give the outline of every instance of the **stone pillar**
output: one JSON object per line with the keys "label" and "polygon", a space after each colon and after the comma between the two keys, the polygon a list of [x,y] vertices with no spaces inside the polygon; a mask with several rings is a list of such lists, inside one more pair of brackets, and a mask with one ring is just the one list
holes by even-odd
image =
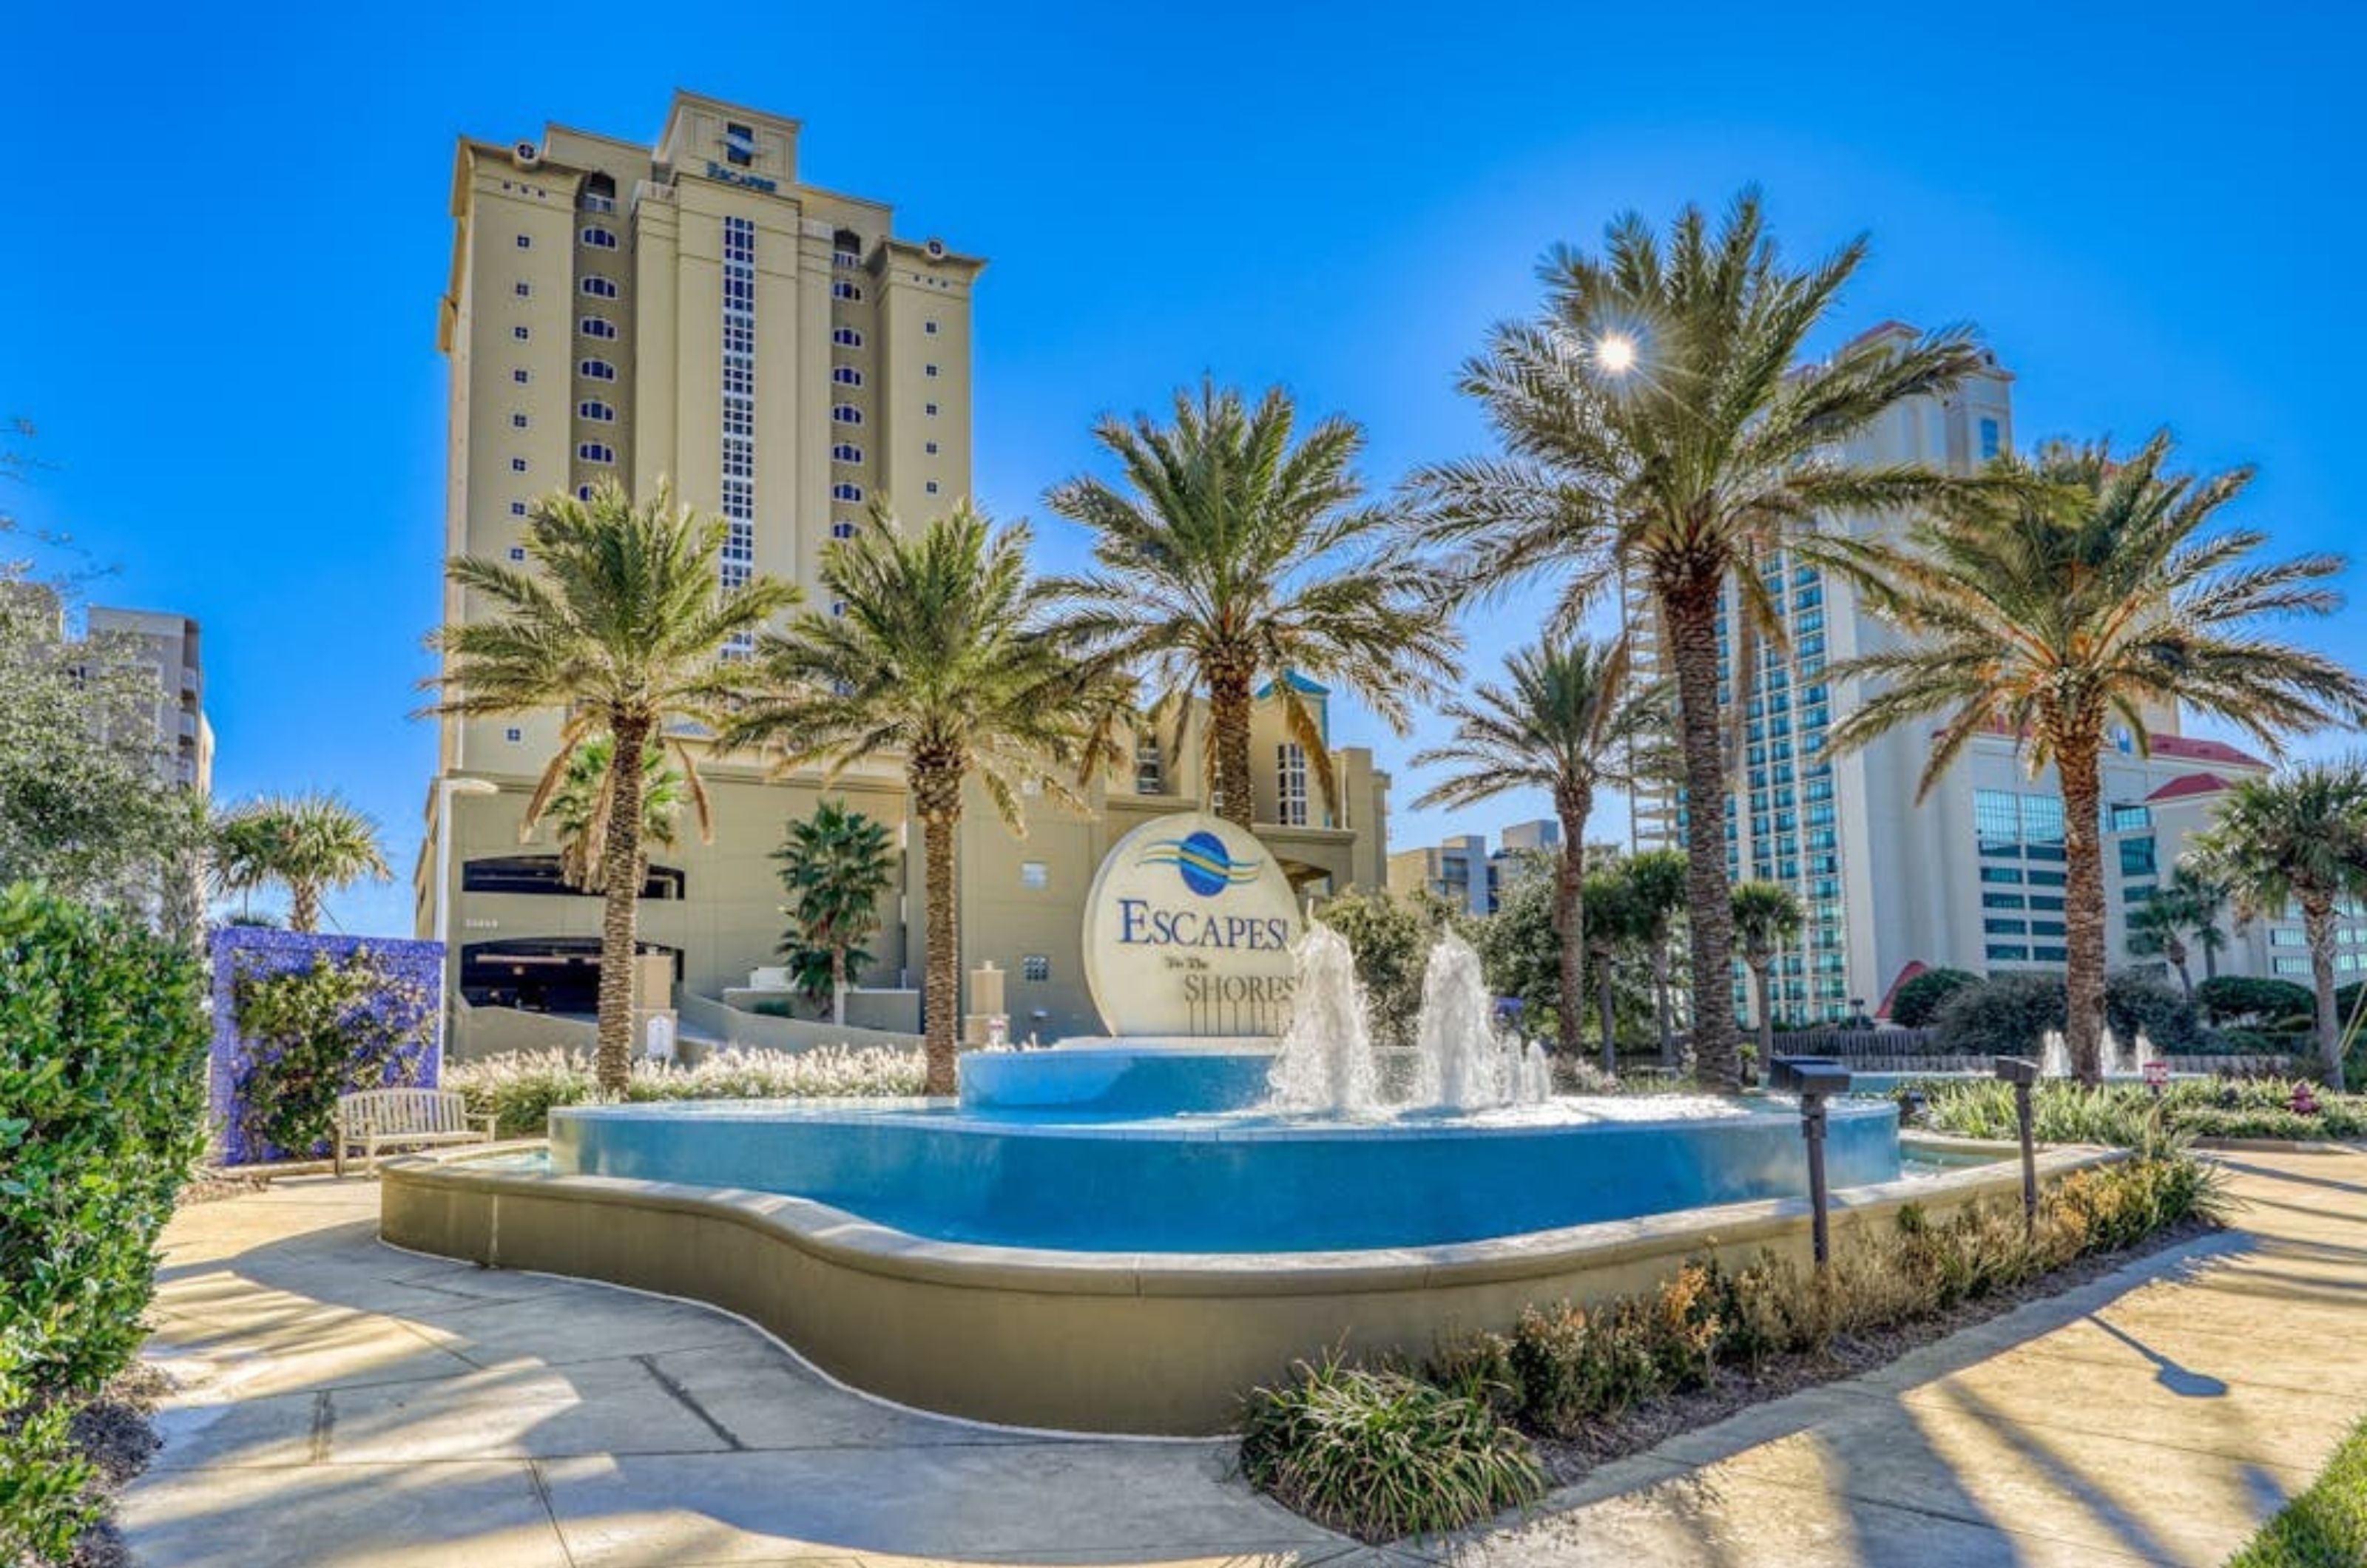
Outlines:
{"label": "stone pillar", "polygon": [[[634,969],[633,1048],[635,1055],[679,1059],[679,1019],[674,1004],[674,960],[669,953],[645,953],[635,956]],[[652,1020],[663,1020],[662,1030],[653,1039]]]}
{"label": "stone pillar", "polygon": [[964,1043],[974,1047],[1008,1043],[1009,1021],[1005,1007],[1004,985],[1007,976],[988,961],[970,972],[968,995],[971,1010],[965,1015],[962,1033]]}

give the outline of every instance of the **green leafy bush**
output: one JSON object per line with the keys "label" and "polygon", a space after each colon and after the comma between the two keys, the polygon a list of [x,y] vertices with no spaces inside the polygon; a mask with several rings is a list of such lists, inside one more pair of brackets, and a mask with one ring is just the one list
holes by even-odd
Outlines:
{"label": "green leafy bush", "polygon": [[243,1111],[246,1149],[273,1148],[289,1155],[325,1152],[338,1096],[356,1089],[408,1084],[436,1026],[434,987],[396,976],[364,947],[340,961],[320,953],[310,968],[234,975],[231,989],[236,1025],[250,1050],[236,1091]]}
{"label": "green leafy bush", "polygon": [[[693,1067],[636,1059],[626,1100],[638,1102],[675,1100],[910,1097],[923,1093],[925,1060],[919,1051],[878,1047],[829,1046],[800,1054],[731,1049],[715,1053]],[[508,1053],[473,1062],[447,1063],[444,1086],[462,1091],[472,1113],[494,1115],[503,1136],[541,1136],[552,1107],[595,1101],[599,1097],[590,1053],[553,1051]]]}
{"label": "green leafy bush", "polygon": [[85,1474],[63,1436],[72,1411],[130,1360],[142,1337],[141,1318],[153,1292],[156,1238],[203,1144],[205,1031],[197,962],[185,951],[122,920],[22,885],[0,892],[0,1540],[22,1554],[55,1556],[89,1515],[80,1501]]}
{"label": "green leafy bush", "polygon": [[2195,987],[2195,1000],[2207,1019],[2214,1024],[2273,1025],[2291,1020],[2307,1021],[2315,1017],[2316,999],[2310,988],[2289,981],[2269,977],[2223,976],[2204,980]]}
{"label": "green leafy bush", "polygon": [[1934,1048],[1942,1054],[2031,1055],[2038,1051],[2044,1032],[2064,1028],[2067,1012],[2065,983],[2059,976],[2006,975],[1955,992],[1942,1004],[1933,1018]]}
{"label": "green leafy bush", "polygon": [[1307,1517],[1370,1543],[1453,1530],[1537,1499],[1545,1490],[1545,1476],[1526,1440],[1501,1422],[1485,1400],[1448,1391],[1406,1373],[1346,1366],[1334,1358],[1318,1365],[1300,1363],[1286,1382],[1249,1394],[1240,1461],[1245,1479]]}
{"label": "green leafy bush", "polygon": [[1961,968],[1942,967],[1927,970],[1901,985],[1892,998],[1890,1021],[1899,1028],[1921,1028],[1931,1024],[1943,1003],[1960,990],[1981,984],[1978,976]]}
{"label": "green leafy bush", "polygon": [[2142,1033],[2163,1054],[2195,1054],[2214,1048],[2219,1043],[2204,1023],[2200,1008],[2178,987],[2155,977],[2132,971],[2118,971],[2107,976],[2105,1002],[2107,1025],[2124,1045]]}

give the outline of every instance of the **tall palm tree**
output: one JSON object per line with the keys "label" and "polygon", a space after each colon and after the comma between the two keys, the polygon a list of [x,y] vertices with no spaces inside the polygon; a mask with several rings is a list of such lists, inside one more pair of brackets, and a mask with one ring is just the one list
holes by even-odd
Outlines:
{"label": "tall palm tree", "polygon": [[886,825],[849,807],[843,799],[823,799],[810,818],[790,823],[784,844],[772,852],[790,902],[785,911],[793,920],[781,943],[783,953],[822,953],[834,1024],[845,1023],[844,996],[859,964],[869,961],[863,945],[881,927],[878,905],[894,881],[896,864]]}
{"label": "tall palm tree", "polygon": [[978,780],[1010,831],[1025,834],[1020,795],[1030,786],[1064,804],[1083,804],[1070,781],[1116,761],[1115,736],[1129,713],[1129,685],[1115,660],[1080,651],[1074,636],[1054,621],[1055,592],[1027,575],[1025,525],[996,530],[966,502],[907,538],[881,511],[856,535],[826,549],[820,576],[835,613],[802,615],[786,635],[767,637],[760,649],[764,687],[726,732],[729,743],[773,747],[782,770],[826,762],[832,773],[864,759],[892,753],[902,758],[913,813],[922,820],[926,883],[925,1034],[928,1093],[954,1093],[960,966],[954,859],[966,781]]}
{"label": "tall palm tree", "polygon": [[[588,893],[604,892],[605,846],[611,804],[606,788],[612,776],[613,740],[605,734],[591,736],[574,749],[543,814],[553,825],[561,845],[561,878],[569,886]],[[642,825],[635,874],[636,884],[646,884],[649,846],[674,844],[674,822],[690,792],[690,777],[672,761],[663,742],[645,747],[641,801]],[[711,835],[703,789],[696,796],[701,839]],[[522,837],[531,833],[533,823],[522,824]]]}
{"label": "tall palm tree", "polygon": [[2066,826],[2067,1041],[2077,1075],[2090,1084],[2100,1080],[2106,955],[2101,839],[2101,757],[2116,720],[2142,751],[2149,745],[2148,718],[2177,704],[2226,719],[2276,751],[2285,733],[2367,714],[2367,686],[2334,661],[2259,632],[2262,618],[2332,612],[2340,601],[2326,581],[2341,569],[2340,558],[2320,553],[2270,566],[2246,560],[2267,536],[2256,528],[2202,534],[2251,479],[2249,468],[2201,479],[2167,473],[2171,443],[2162,434],[2120,457],[2104,445],[2051,444],[2028,461],[2009,457],[1994,467],[1999,481],[1958,497],[1895,542],[1858,542],[1853,565],[1867,603],[1908,633],[1905,642],[1830,667],[1831,681],[1858,682],[1865,699],[1830,735],[1835,749],[1862,745],[1900,724],[1944,714],[1919,787],[1926,795],[1977,734],[2017,735],[2032,772],[2054,764],[2061,783]]}
{"label": "tall palm tree", "polygon": [[1798,938],[1806,915],[1798,897],[1786,886],[1773,882],[1752,880],[1735,885],[1730,898],[1739,953],[1753,977],[1760,1072],[1764,1073],[1772,1060],[1773,1026],[1771,1000],[1770,970],[1783,945]]}
{"label": "tall palm tree", "polygon": [[1052,511],[1092,530],[1096,570],[1055,585],[1070,602],[1072,624],[1093,647],[1110,650],[1150,677],[1166,717],[1170,755],[1179,749],[1193,693],[1205,692],[1209,708],[1205,735],[1211,809],[1247,829],[1254,818],[1250,716],[1260,678],[1269,684],[1327,802],[1336,803],[1336,784],[1322,727],[1293,682],[1294,673],[1335,684],[1359,697],[1402,735],[1410,725],[1410,701],[1429,696],[1452,671],[1456,645],[1432,574],[1410,549],[1407,533],[1395,514],[1367,503],[1353,465],[1364,443],[1360,427],[1338,415],[1320,420],[1294,444],[1297,412],[1285,390],[1271,389],[1252,410],[1238,390],[1203,387],[1176,393],[1172,424],[1104,417],[1094,437],[1119,463],[1124,487],[1084,476],[1053,487],[1046,500]]}
{"label": "tall palm tree", "polygon": [[[1716,226],[1694,206],[1682,210],[1663,238],[1633,213],[1612,224],[1602,257],[1557,247],[1539,269],[1547,295],[1539,320],[1499,325],[1462,373],[1461,388],[1479,401],[1508,455],[1424,468],[1411,483],[1438,538],[1461,549],[1469,582],[1496,589],[1547,574],[1562,583],[1557,623],[1569,626],[1601,592],[1622,580],[1643,587],[1654,605],[1660,650],[1676,680],[1683,773],[1695,1043],[1701,1077],[1723,1088],[1738,1084],[1738,1041],[1730,990],[1732,936],[1725,840],[1728,777],[1718,682],[1750,672],[1756,639],[1782,640],[1760,568],[1781,551],[1818,562],[1829,515],[1899,509],[1920,503],[1951,482],[1920,468],[1846,468],[1831,454],[1905,399],[1947,393],[1983,362],[1968,331],[1942,332],[1902,345],[1890,339],[1861,339],[1803,375],[1801,353],[1867,252],[1863,237],[1803,271],[1785,266],[1764,227],[1758,193],[1746,189]],[[1718,620],[1730,597],[1736,611],[1735,660],[1722,658]]]}
{"label": "tall palm tree", "polygon": [[286,887],[289,897],[289,929],[305,933],[318,931],[324,896],[367,878],[384,882],[391,874],[377,824],[366,814],[330,794],[264,796],[232,808],[216,824],[214,852],[217,877],[227,889],[243,891],[276,884]]}
{"label": "tall palm tree", "polygon": [[2133,957],[2165,957],[2178,975],[2185,996],[2192,998],[2193,986],[2189,966],[2190,942],[2203,953],[2207,977],[2215,977],[2215,956],[2227,940],[2217,920],[2230,896],[2227,889],[2190,861],[2174,867],[2169,881],[2127,915],[2127,949]]}
{"label": "tall palm tree", "polygon": [[1630,646],[1625,637],[1599,643],[1580,637],[1565,642],[1546,641],[1516,651],[1506,660],[1509,686],[1480,683],[1470,701],[1449,704],[1443,714],[1456,726],[1452,742],[1416,753],[1413,765],[1458,769],[1418,798],[1417,807],[1471,807],[1514,789],[1539,788],[1551,795],[1563,839],[1557,857],[1554,929],[1559,940],[1560,992],[1566,1003],[1558,1011],[1558,1050],[1574,1060],[1581,1049],[1584,940],[1585,832],[1598,789],[1632,787],[1639,761],[1656,751],[1670,719],[1665,689],[1632,683]]}
{"label": "tall palm tree", "polygon": [[559,493],[534,503],[524,532],[525,567],[483,558],[455,558],[447,568],[452,584],[488,602],[493,614],[445,626],[431,641],[444,656],[440,700],[424,711],[464,719],[557,712],[563,716],[559,744],[526,810],[529,826],[547,811],[578,748],[598,734],[610,739],[606,833],[600,847],[603,922],[595,1076],[604,1091],[623,1092],[629,1077],[646,750],[656,744],[671,750],[703,819],[704,792],[678,725],[712,727],[740,697],[747,666],[728,653],[797,600],[793,585],[759,574],[735,589],[718,591],[726,524],[676,506],[665,490],[639,506],[612,481],[583,500]]}
{"label": "tall palm tree", "polygon": [[2298,766],[2272,778],[2244,780],[2234,786],[2198,847],[2205,866],[2229,887],[2240,920],[2272,918],[2298,903],[2310,955],[2316,1000],[2316,1025],[2327,1082],[2339,1091],[2344,1086],[2343,1053],[2335,997],[2334,968],[2339,903],[2367,894],[2367,763],[2352,760]]}

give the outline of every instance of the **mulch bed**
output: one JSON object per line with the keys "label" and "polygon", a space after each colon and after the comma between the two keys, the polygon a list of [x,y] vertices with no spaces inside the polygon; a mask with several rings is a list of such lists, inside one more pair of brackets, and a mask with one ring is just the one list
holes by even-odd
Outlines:
{"label": "mulch bed", "polygon": [[206,1169],[184,1183],[177,1196],[177,1204],[184,1207],[221,1201],[266,1190],[269,1187],[269,1178],[256,1175],[228,1175]]}
{"label": "mulch bed", "polygon": [[1555,1486],[1576,1483],[1599,1465],[1642,1452],[1677,1435],[1714,1424],[1750,1406],[1876,1369],[1958,1331],[2002,1315],[2029,1302],[2056,1296],[2157,1252],[2186,1243],[2220,1227],[2207,1221],[2194,1220],[2164,1230],[2134,1247],[2084,1258],[2019,1287],[1884,1331],[1836,1342],[1829,1353],[1781,1358],[1752,1373],[1721,1366],[1710,1386],[1654,1400],[1623,1416],[1595,1424],[1579,1438],[1535,1438],[1537,1454]]}
{"label": "mulch bed", "polygon": [[[152,1412],[172,1385],[160,1371],[136,1361],[73,1417],[72,1432],[77,1445],[97,1471],[90,1491],[108,1499],[144,1469],[160,1443],[149,1421]],[[130,1568],[131,1557],[110,1514],[84,1533],[70,1562],[71,1568]]]}

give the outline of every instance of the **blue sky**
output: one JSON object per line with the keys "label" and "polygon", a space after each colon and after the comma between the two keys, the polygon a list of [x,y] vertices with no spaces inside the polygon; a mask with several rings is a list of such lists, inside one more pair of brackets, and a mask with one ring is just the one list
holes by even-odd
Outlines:
{"label": "blue sky", "polygon": [[[1976,321],[2016,372],[2020,434],[2178,432],[2192,465],[2262,467],[2243,513],[2289,550],[2350,547],[2367,514],[2347,364],[2349,262],[2362,251],[2352,97],[2364,29],[2330,6],[776,6],[679,11],[594,2],[564,8],[28,6],[0,57],[0,127],[17,161],[0,250],[0,415],[34,419],[48,470],[0,503],[116,570],[95,598],[193,614],[204,621],[220,792],[334,787],[381,819],[402,876],[332,902],[347,930],[408,931],[408,881],[434,750],[431,727],[408,720],[438,603],[445,381],[433,331],[448,252],[447,189],[455,136],[536,137],[546,120],[651,140],[677,85],[801,117],[807,178],[897,204],[900,230],[992,259],[977,298],[977,491],[999,516],[1036,515],[1048,564],[1073,560],[1078,541],[1039,505],[1046,485],[1093,461],[1086,432],[1098,412],[1151,407],[1202,372],[1255,388],[1274,380],[1367,425],[1374,480],[1485,442],[1451,378],[1490,321],[1532,308],[1535,258],[1558,239],[1591,244],[1624,208],[1656,218],[1759,181],[1786,245],[1804,255],[1870,229],[1875,252],[1835,322],[1837,337],[1883,319]],[[1421,781],[1398,766],[1398,844],[1538,814],[1521,799],[1455,824],[1409,809]],[[1475,670],[1535,629],[1518,605],[1470,628]],[[1399,763],[1412,746],[1344,713],[1334,728]],[[2367,652],[2348,619],[2301,634],[2359,662]]]}

